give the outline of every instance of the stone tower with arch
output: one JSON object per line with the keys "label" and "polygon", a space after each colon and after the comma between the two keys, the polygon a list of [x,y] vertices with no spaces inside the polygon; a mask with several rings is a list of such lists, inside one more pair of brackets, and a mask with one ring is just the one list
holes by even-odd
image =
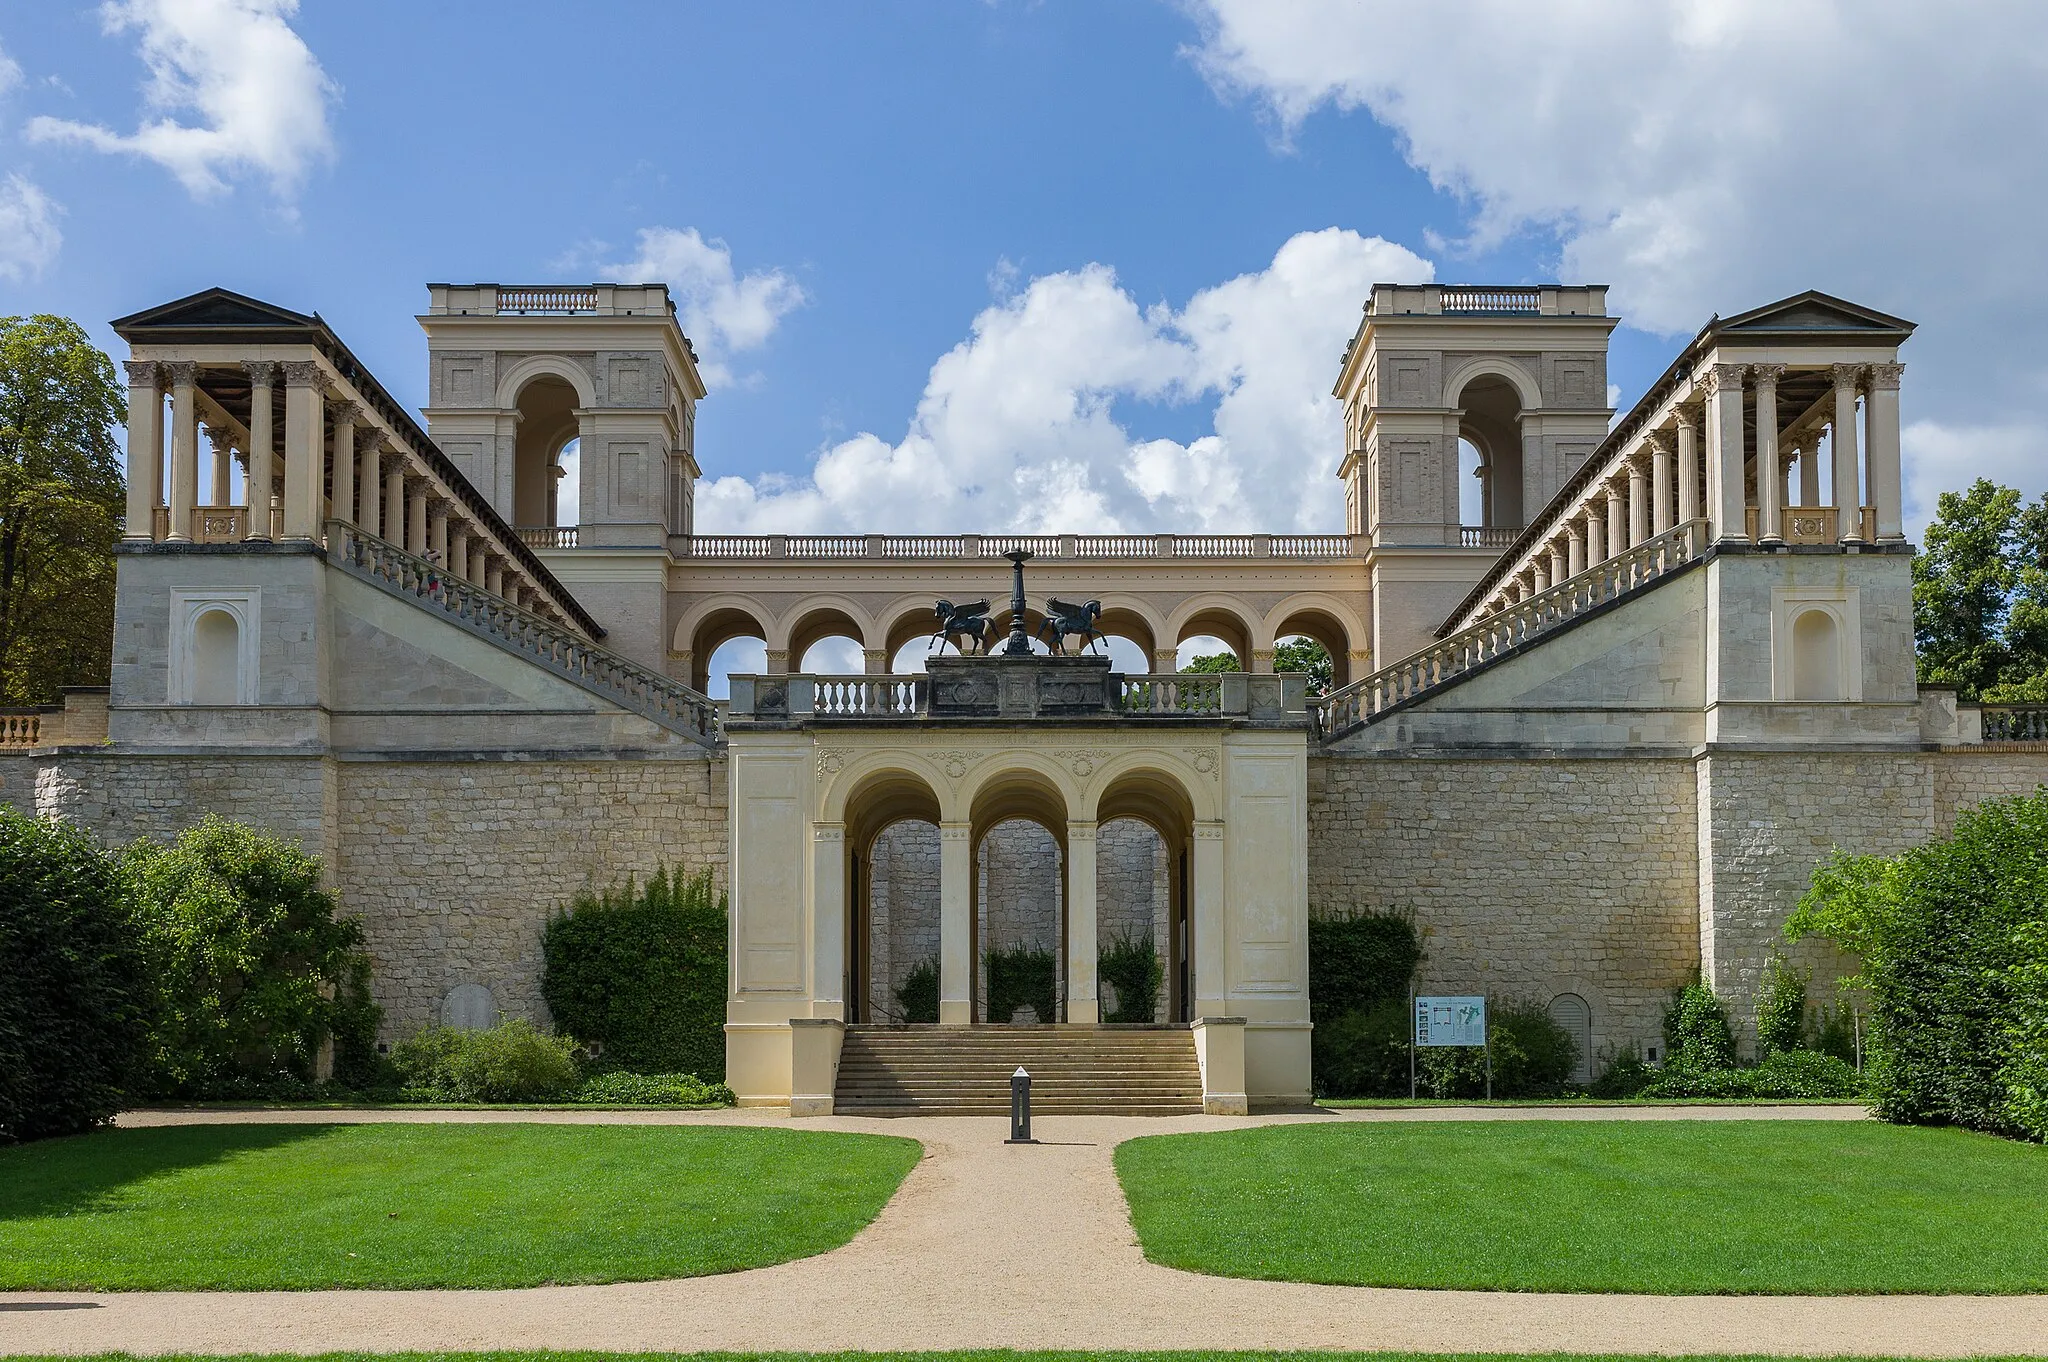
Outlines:
{"label": "stone tower with arch", "polygon": [[[694,450],[695,406],[707,391],[665,285],[518,286],[433,284],[427,313],[419,317],[429,347],[428,431],[453,463],[533,549],[546,551],[554,575],[605,616],[608,646],[658,669],[666,658],[665,603],[670,538],[692,535],[697,466]],[[574,492],[563,482],[574,466]]]}
{"label": "stone tower with arch", "polygon": [[[1478,287],[1376,284],[1332,390],[1343,405],[1347,448],[1338,474],[1345,482],[1346,530],[1363,538],[1374,612],[1373,633],[1379,658],[1396,660],[1426,645],[1444,616],[1604,439],[1613,415],[1607,396],[1607,343],[1618,320],[1606,315],[1604,286]],[[1465,482],[1475,482],[1477,515],[1461,514]]]}

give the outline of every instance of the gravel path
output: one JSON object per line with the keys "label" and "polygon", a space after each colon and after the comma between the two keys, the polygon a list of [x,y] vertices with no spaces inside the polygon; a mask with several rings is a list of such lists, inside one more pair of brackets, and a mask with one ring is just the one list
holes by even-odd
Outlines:
{"label": "gravel path", "polygon": [[[644,1350],[1329,1348],[1446,1351],[1964,1355],[2048,1352],[2048,1297],[1652,1297],[1395,1290],[1244,1281],[1199,1276],[1149,1264],[1136,1246],[1110,1160],[1114,1144],[1136,1135],[1308,1120],[1861,1118],[1845,1107],[1703,1108],[1404,1109],[1250,1118],[1047,1118],[1036,1123],[1039,1147],[1003,1146],[1006,1123],[992,1118],[817,1119],[803,1129],[877,1131],[918,1137],[927,1154],[872,1226],[845,1247],[814,1258],[727,1276],[648,1283],[493,1291],[185,1293],[0,1293],[0,1353],[201,1353],[522,1348]],[[780,1113],[408,1112],[134,1113],[122,1125],[202,1121],[510,1121],[769,1124],[787,1120]]]}

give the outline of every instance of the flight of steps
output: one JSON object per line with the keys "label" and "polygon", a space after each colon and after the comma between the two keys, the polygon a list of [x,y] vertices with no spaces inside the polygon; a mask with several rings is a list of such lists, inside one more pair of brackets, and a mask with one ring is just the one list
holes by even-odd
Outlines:
{"label": "flight of steps", "polygon": [[875,1115],[1008,1115],[1011,1074],[1021,1065],[1032,1075],[1032,1114],[1165,1115],[1199,1113],[1203,1105],[1202,1085],[1191,1031],[1185,1027],[1078,1027],[1048,1026],[900,1027],[848,1025],[837,1077],[834,1106],[837,1113]]}

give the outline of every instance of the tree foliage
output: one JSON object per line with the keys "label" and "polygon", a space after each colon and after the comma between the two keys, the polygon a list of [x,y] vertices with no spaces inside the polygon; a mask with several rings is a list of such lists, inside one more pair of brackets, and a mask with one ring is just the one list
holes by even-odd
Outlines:
{"label": "tree foliage", "polygon": [[1323,644],[1311,638],[1301,637],[1279,641],[1275,648],[1274,665],[1275,672],[1301,672],[1308,676],[1307,691],[1312,696],[1326,695],[1335,687],[1333,659]]}
{"label": "tree foliage", "polygon": [[125,497],[115,428],[125,418],[125,400],[109,358],[92,345],[83,329],[68,318],[42,314],[0,317],[0,704],[52,703],[62,686],[105,683],[109,671],[114,579],[113,548],[121,528]]}
{"label": "tree foliage", "polygon": [[252,1096],[274,1086],[303,1084],[314,1079],[317,1059],[326,1041],[334,1040],[337,1074],[345,1078],[371,1067],[378,1012],[368,996],[369,968],[358,920],[336,917],[336,898],[321,886],[320,861],[280,837],[210,815],[169,844],[138,840],[123,853],[156,994],[148,1087],[155,1095],[187,1097]]}
{"label": "tree foliage", "polygon": [[73,827],[0,809],[0,1143],[75,1133],[106,1121],[118,1110],[142,1056],[146,1022],[142,958],[116,865],[91,839]]}
{"label": "tree foliage", "polygon": [[1181,674],[1211,674],[1237,672],[1243,669],[1234,652],[1226,651],[1221,653],[1197,656],[1179,670]]}
{"label": "tree foliage", "polygon": [[1915,560],[1913,594],[1919,679],[1923,684],[1955,686],[1963,698],[2002,702],[2048,702],[2048,494],[2029,506],[2015,489],[1980,479],[1965,493],[1942,493],[1924,552]]}

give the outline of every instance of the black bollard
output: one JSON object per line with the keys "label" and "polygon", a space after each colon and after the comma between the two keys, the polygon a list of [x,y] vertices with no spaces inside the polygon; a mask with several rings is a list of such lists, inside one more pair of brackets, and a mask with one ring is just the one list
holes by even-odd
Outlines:
{"label": "black bollard", "polygon": [[1030,1101],[1031,1077],[1026,1069],[1019,1065],[1011,1077],[1011,1135],[1006,1144],[1034,1144],[1039,1142],[1030,1136]]}

